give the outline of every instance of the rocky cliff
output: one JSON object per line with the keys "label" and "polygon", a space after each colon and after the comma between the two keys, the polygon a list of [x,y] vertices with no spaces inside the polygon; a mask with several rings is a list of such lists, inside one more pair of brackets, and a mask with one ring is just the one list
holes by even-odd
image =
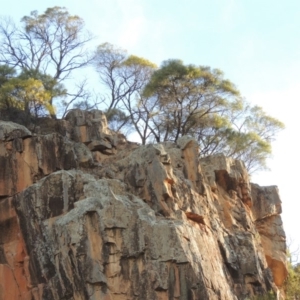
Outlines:
{"label": "rocky cliff", "polygon": [[142,146],[127,141],[122,135],[111,132],[108,128],[104,114],[99,111],[86,112],[75,110],[69,113],[65,120],[40,119],[38,124],[27,128],[16,123],[0,121],[0,299],[7,300],[80,300],[90,299],[117,300],[155,300],[246,299],[272,291],[278,294],[281,286],[287,275],[285,260],[285,237],[280,216],[281,203],[276,186],[264,187],[251,184],[243,163],[220,155],[198,159],[198,145],[192,138],[183,137],[176,143],[165,143]]}

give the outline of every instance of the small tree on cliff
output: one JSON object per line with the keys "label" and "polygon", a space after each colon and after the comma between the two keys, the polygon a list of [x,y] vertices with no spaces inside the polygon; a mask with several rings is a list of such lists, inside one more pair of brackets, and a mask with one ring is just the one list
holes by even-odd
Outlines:
{"label": "small tree on cliff", "polygon": [[[63,7],[56,6],[48,9],[41,15],[36,11],[31,12],[29,16],[24,16],[21,21],[23,26],[18,27],[10,19],[2,19],[0,25],[0,39],[1,43],[0,54],[0,63],[5,64],[10,67],[16,68],[20,71],[23,70],[32,70],[41,74],[48,74],[59,83],[68,78],[72,72],[85,66],[92,60],[86,48],[86,44],[90,41],[92,37],[84,28],[84,23],[82,19],[75,15],[70,15],[68,11]],[[50,98],[50,104],[53,105],[53,98]]]}

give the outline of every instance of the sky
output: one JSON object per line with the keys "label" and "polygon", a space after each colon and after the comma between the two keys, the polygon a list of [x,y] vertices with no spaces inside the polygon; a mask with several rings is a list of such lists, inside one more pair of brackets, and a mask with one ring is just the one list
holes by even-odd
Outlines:
{"label": "sky", "polygon": [[299,183],[297,174],[300,170],[299,139],[299,121],[300,55],[300,0],[294,0],[147,0],[90,0],[86,2],[73,0],[46,0],[8,1],[0,0],[1,6],[0,16],[9,15],[17,22],[24,16],[37,9],[41,14],[47,7],[65,6],[71,14],[77,14],[85,21],[86,27],[95,37],[93,46],[108,42],[125,49],[131,54],[143,57],[159,65],[164,60],[173,58],[183,60],[185,64],[205,65],[221,69],[227,78],[235,84],[248,102],[262,106],[266,112],[285,123],[286,129],[280,133],[273,145],[273,155],[269,162],[270,171],[252,175],[252,181],[261,185],[277,185],[281,196],[283,211],[282,216],[285,230],[292,249],[296,249],[300,242],[300,200],[296,188]]}

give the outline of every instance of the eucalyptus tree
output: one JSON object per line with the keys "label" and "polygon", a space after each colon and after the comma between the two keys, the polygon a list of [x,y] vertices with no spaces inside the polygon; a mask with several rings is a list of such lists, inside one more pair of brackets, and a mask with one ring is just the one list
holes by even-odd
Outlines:
{"label": "eucalyptus tree", "polygon": [[145,141],[143,130],[141,127],[141,121],[142,123],[140,106],[138,104],[141,98],[141,92],[150,79],[153,72],[157,66],[148,60],[134,55],[128,55],[126,51],[113,45],[108,43],[105,43],[98,46],[95,54],[94,63],[96,69],[99,75],[100,81],[105,88],[106,92],[103,97],[106,105],[106,113],[109,121],[113,122],[115,130],[119,130],[129,125],[135,129],[141,138],[141,139]]}
{"label": "eucalyptus tree", "polygon": [[266,161],[271,153],[271,144],[280,130],[284,128],[283,123],[265,113],[260,107],[247,104],[233,83],[225,78],[222,71],[203,66],[185,65],[179,60],[168,60],[163,63],[160,69],[155,71],[143,92],[143,96],[147,99],[143,107],[149,107],[151,103],[156,103],[151,109],[152,114],[149,120],[149,137],[159,142],[170,140],[176,142],[181,135],[192,135],[199,143],[201,157],[221,152],[228,156],[244,161],[249,172],[262,168],[266,168]]}
{"label": "eucalyptus tree", "polygon": [[196,123],[207,119],[207,116],[215,114],[221,114],[234,104],[238,106],[241,100],[239,92],[232,83],[228,80],[223,79],[223,73],[219,70],[201,66],[197,67],[193,65],[184,65],[182,61],[178,60],[168,60],[163,63],[161,68],[154,72],[149,82],[145,87],[143,95],[146,97],[157,97],[160,114],[157,116],[162,120],[157,123],[161,126],[160,141],[172,140],[175,141],[181,136],[189,133]]}
{"label": "eucalyptus tree", "polygon": [[[0,54],[0,63],[4,64],[10,67],[17,68],[19,72],[26,70],[30,70],[40,74],[47,74],[59,83],[69,78],[73,72],[89,64],[92,59],[92,57],[86,47],[88,43],[92,38],[91,34],[84,29],[84,21],[78,16],[72,15],[63,7],[56,6],[47,9],[44,13],[40,14],[36,11],[32,11],[29,16],[24,16],[21,20],[21,25],[17,26],[11,19],[3,18],[0,23],[0,39],[1,43]],[[50,98],[50,104],[53,105],[53,98]]]}
{"label": "eucalyptus tree", "polygon": [[31,77],[28,73],[24,72],[17,76],[14,69],[5,65],[0,65],[0,111],[7,111],[16,109],[24,111],[26,116],[34,115],[36,117],[45,112],[52,114],[54,113],[54,109],[50,101],[53,96],[57,93],[63,93],[63,90],[52,81],[50,89],[50,80],[53,81],[52,77],[46,78],[46,75],[42,75],[44,82],[48,81],[49,86],[46,88],[41,80]]}

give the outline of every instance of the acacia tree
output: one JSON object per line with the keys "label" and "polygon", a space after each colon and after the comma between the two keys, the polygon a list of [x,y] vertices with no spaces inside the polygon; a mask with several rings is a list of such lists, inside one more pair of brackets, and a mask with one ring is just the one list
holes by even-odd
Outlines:
{"label": "acacia tree", "polygon": [[[86,48],[87,43],[93,38],[84,28],[84,23],[82,19],[75,15],[70,15],[66,8],[57,6],[47,9],[42,15],[35,11],[31,12],[29,16],[24,16],[21,20],[22,25],[18,27],[9,19],[2,19],[0,25],[0,39],[1,43],[0,54],[0,63],[21,70],[32,70],[41,74],[47,74],[53,77],[57,82],[61,82],[69,77],[72,72],[87,65],[92,59]],[[52,106],[53,99],[49,99]]]}

